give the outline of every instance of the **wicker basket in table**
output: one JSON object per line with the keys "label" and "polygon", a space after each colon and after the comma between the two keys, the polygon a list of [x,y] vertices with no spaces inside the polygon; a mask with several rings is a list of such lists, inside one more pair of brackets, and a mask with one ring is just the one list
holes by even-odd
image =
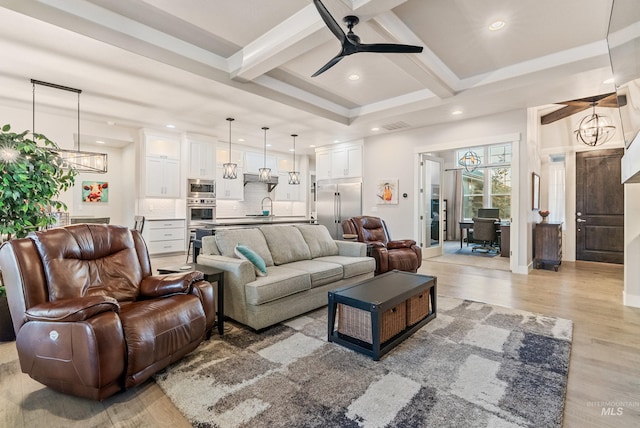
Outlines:
{"label": "wicker basket in table", "polygon": [[[338,332],[371,344],[373,343],[372,337],[371,316],[370,312],[342,304],[338,304]],[[398,305],[382,313],[380,323],[380,343],[384,343],[391,338],[405,329],[407,324],[406,319],[406,302],[403,302]]]}
{"label": "wicker basket in table", "polygon": [[429,290],[425,290],[413,296],[406,301],[407,311],[407,315],[406,320],[407,326],[413,325],[425,318],[429,314],[430,310],[430,297]]}

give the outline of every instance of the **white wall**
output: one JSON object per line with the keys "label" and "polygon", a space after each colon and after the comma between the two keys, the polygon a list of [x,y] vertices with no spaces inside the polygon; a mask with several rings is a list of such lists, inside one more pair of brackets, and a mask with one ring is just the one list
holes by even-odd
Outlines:
{"label": "white wall", "polygon": [[640,260],[640,224],[637,213],[640,213],[640,183],[624,184],[625,192],[625,218],[624,222],[625,234],[624,276],[624,284],[623,301],[625,305],[640,307],[640,263],[637,261]]}
{"label": "white wall", "polygon": [[[483,145],[496,136],[507,134],[526,133],[526,118],[524,109],[475,119],[444,124],[367,138],[364,145],[363,214],[377,215],[385,219],[394,236],[413,236],[415,231],[414,224],[414,211],[417,195],[415,187],[417,150],[430,153],[474,145]],[[375,205],[376,184],[378,180],[386,178],[399,178],[399,205]],[[408,198],[401,198],[406,191]]]}
{"label": "white wall", "polygon": [[[509,142],[516,135],[524,136],[519,140],[523,141],[527,131],[527,114],[525,110],[515,110],[509,112],[467,120],[460,121],[367,138],[364,145],[363,204],[363,214],[380,216],[387,222],[392,238],[402,239],[411,238],[419,242],[417,222],[417,191],[418,169],[417,160],[419,152],[431,153],[463,147]],[[375,205],[376,183],[384,178],[399,178],[399,205]],[[524,239],[517,244],[524,250],[525,258],[529,257],[526,248],[530,246],[530,234],[524,233]],[[526,172],[530,171],[524,159],[526,171],[522,173],[523,178],[527,176]],[[517,219],[513,219],[512,234],[517,226]],[[525,220],[529,222],[529,213],[525,213]],[[517,261],[526,266],[527,260]],[[402,193],[407,193],[409,198],[403,198]],[[514,182],[518,183],[518,178],[514,177]]]}

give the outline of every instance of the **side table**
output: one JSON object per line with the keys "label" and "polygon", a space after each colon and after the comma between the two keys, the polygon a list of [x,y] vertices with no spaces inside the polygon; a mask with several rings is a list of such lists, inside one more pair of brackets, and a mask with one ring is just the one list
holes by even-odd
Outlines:
{"label": "side table", "polygon": [[[208,266],[195,263],[188,263],[184,265],[165,267],[157,269],[159,274],[179,273],[183,272],[198,271],[204,273],[204,279],[212,283],[217,282],[217,318],[216,322],[219,335],[224,335],[224,271],[219,269]],[[187,266],[191,267],[188,269],[181,269]]]}

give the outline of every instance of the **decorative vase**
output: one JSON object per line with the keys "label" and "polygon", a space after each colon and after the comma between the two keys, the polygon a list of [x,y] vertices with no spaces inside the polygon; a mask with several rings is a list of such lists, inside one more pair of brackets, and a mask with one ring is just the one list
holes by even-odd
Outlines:
{"label": "decorative vase", "polygon": [[546,217],[542,217],[541,223],[547,223],[548,221],[547,217],[545,216]]}

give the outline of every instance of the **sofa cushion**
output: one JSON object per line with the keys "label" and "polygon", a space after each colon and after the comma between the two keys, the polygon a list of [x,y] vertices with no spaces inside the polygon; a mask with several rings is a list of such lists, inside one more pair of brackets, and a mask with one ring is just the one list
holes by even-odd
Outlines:
{"label": "sofa cushion", "polygon": [[234,253],[238,257],[242,259],[247,260],[253,264],[257,276],[267,276],[266,262],[254,251],[248,247],[244,245],[236,245]]}
{"label": "sofa cushion", "polygon": [[330,235],[330,233],[324,225],[295,225],[300,231],[310,250],[311,258],[315,258],[325,256],[329,256],[338,255],[338,247],[336,243]]}
{"label": "sofa cushion", "polygon": [[273,259],[274,265],[280,265],[297,261],[311,259],[311,254],[309,248],[302,235],[299,229],[292,226],[262,226],[260,229],[264,235]]}
{"label": "sofa cushion", "polygon": [[217,230],[215,236],[217,245],[221,255],[228,257],[236,257],[235,252],[235,247],[239,244],[247,246],[257,253],[265,262],[266,266],[273,266],[274,262],[263,234],[258,228],[240,228],[238,229],[229,229]]}
{"label": "sofa cushion", "polygon": [[251,305],[259,305],[285,297],[303,291],[309,290],[311,287],[310,274],[302,271],[280,266],[272,266],[267,268],[268,276],[262,277],[257,277],[256,280],[245,284],[246,302]]}
{"label": "sofa cushion", "polygon": [[370,273],[375,271],[375,259],[368,257],[331,256],[327,256],[314,259],[314,261],[320,261],[339,264],[343,266],[343,277],[344,279],[353,277],[358,275]]}
{"label": "sofa cushion", "polygon": [[286,267],[292,269],[297,269],[309,273],[311,281],[311,288],[313,288],[341,280],[343,277],[343,269],[342,265],[323,261],[311,260],[304,260],[287,264]]}

